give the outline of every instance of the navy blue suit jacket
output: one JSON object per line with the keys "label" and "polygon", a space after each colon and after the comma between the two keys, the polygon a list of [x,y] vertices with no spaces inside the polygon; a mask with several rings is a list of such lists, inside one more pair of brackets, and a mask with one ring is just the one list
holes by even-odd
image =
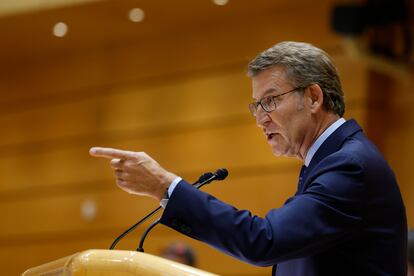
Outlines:
{"label": "navy blue suit jacket", "polygon": [[162,223],[198,240],[202,241],[220,250],[245,262],[261,266],[273,266],[273,274],[287,276],[304,275],[394,275],[406,275],[406,239],[407,235],[405,210],[399,189],[392,171],[378,150],[366,137],[359,126],[353,119],[342,124],[321,146],[315,154],[295,195],[288,199],[281,208],[270,210],[264,218],[253,216],[249,211],[237,209],[189,185],[184,181],[177,186],[172,195],[161,219]]}

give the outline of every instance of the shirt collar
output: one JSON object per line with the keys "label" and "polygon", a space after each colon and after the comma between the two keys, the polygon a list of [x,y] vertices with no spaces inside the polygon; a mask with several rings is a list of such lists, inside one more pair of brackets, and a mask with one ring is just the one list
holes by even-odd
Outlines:
{"label": "shirt collar", "polygon": [[308,151],[308,152],[305,159],[304,165],[307,167],[310,163],[312,159],[316,152],[325,140],[338,128],[344,123],[347,121],[343,118],[340,118],[328,127],[317,139],[312,145]]}

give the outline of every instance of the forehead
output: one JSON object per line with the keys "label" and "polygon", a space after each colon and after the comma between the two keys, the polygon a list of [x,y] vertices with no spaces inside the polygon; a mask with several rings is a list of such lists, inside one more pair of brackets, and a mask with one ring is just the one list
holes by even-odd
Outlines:
{"label": "forehead", "polygon": [[252,93],[253,99],[258,100],[269,94],[280,93],[290,87],[285,69],[281,67],[272,67],[261,72],[252,78]]}

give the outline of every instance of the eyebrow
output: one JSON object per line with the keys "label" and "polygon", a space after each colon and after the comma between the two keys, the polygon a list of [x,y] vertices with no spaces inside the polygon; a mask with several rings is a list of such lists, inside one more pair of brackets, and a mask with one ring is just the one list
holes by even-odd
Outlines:
{"label": "eyebrow", "polygon": [[266,90],[260,99],[257,99],[253,98],[253,100],[257,101],[262,99],[266,97],[270,94],[278,90],[274,89],[276,88],[270,88]]}

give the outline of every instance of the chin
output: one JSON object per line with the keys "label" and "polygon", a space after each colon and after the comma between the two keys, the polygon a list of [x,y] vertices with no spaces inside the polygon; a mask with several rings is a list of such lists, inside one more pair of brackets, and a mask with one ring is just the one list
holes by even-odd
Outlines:
{"label": "chin", "polygon": [[291,152],[287,150],[283,150],[279,148],[272,148],[272,154],[277,157],[296,157],[296,155]]}
{"label": "chin", "polygon": [[284,156],[284,152],[279,149],[272,148],[272,154],[277,157]]}

